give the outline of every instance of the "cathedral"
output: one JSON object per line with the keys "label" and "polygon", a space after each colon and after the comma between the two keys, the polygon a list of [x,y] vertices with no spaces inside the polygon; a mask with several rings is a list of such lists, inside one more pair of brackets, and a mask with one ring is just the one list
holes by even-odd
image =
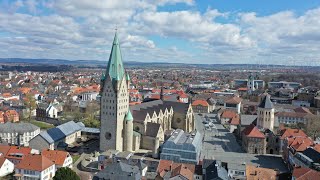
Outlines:
{"label": "cathedral", "polygon": [[188,132],[192,132],[195,128],[193,112],[191,104],[186,104],[178,102],[166,101],[162,98],[159,100],[153,100],[129,107],[129,95],[128,90],[130,82],[129,74],[125,70],[123,64],[119,41],[116,33],[114,38],[110,55],[106,71],[102,76],[101,80],[100,119],[101,123],[100,132],[100,151],[105,151],[111,149],[121,151],[128,151],[133,152],[142,149],[151,150],[155,158],[158,156],[159,148],[164,141],[164,135],[165,133],[178,128]]}

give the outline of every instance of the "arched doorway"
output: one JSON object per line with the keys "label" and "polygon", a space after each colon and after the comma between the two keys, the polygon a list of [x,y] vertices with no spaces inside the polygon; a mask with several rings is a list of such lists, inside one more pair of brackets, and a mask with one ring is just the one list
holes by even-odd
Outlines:
{"label": "arched doorway", "polygon": [[270,149],[270,154],[273,154],[273,149]]}

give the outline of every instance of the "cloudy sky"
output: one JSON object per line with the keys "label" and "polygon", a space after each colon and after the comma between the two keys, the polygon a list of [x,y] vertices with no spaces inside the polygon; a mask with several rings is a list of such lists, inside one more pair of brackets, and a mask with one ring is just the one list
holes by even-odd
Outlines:
{"label": "cloudy sky", "polygon": [[199,1],[191,0],[15,0],[0,0],[0,57],[43,58],[78,60],[107,60],[109,55],[115,30],[117,26],[121,45],[124,61],[203,63],[215,64],[238,63],[282,64],[297,65],[320,65],[320,0],[203,0]]}

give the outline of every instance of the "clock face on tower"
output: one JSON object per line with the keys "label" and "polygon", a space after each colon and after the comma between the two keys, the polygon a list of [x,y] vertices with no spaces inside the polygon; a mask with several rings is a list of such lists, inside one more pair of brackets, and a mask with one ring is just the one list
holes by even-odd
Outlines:
{"label": "clock face on tower", "polygon": [[110,132],[106,132],[105,134],[105,138],[108,140],[112,139],[111,138],[111,133]]}

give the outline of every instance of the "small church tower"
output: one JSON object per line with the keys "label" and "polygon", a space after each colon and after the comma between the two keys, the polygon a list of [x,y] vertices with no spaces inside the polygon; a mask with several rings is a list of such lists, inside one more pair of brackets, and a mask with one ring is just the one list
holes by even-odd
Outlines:
{"label": "small church tower", "polygon": [[268,94],[266,94],[262,99],[262,100],[258,107],[258,111],[257,126],[259,128],[268,129],[272,131],[273,131],[274,125],[274,108],[273,104],[270,99],[270,95]]}
{"label": "small church tower", "polygon": [[133,143],[133,117],[130,110],[128,110],[128,111],[125,118],[124,125],[124,151],[130,151],[130,152],[132,151]]}
{"label": "small church tower", "polygon": [[106,71],[103,75],[101,81],[101,89],[100,93],[101,97],[100,106],[100,120],[101,124],[100,131],[100,150],[103,151],[110,149],[114,149],[116,150],[123,151],[124,144],[123,131],[124,127],[125,117],[128,113],[129,109],[129,100],[127,76],[123,65],[121,52],[118,37],[116,32],[115,34],[111,51]]}
{"label": "small church tower", "polygon": [[255,83],[254,78],[251,72],[248,78],[247,87],[249,93],[253,93],[251,92],[255,91],[255,85],[254,81]]}

